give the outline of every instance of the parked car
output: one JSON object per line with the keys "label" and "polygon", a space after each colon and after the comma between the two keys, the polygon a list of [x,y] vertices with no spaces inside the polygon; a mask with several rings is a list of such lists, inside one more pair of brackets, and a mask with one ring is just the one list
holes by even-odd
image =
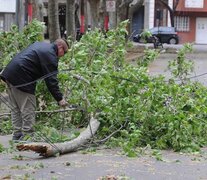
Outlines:
{"label": "parked car", "polygon": [[174,44],[178,44],[179,42],[179,38],[177,34],[176,29],[173,27],[167,27],[159,26],[161,27],[156,27],[149,29],[148,34],[149,35],[146,35],[146,31],[136,35],[133,37],[133,41],[136,42],[140,42],[153,43],[154,37],[154,36],[158,38],[160,42],[161,43]]}

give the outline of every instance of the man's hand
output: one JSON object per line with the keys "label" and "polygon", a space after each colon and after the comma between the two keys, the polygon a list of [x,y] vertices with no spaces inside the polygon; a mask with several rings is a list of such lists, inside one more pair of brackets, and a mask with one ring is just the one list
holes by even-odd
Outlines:
{"label": "man's hand", "polygon": [[62,107],[64,107],[68,105],[68,104],[65,99],[62,99],[62,100],[58,102],[58,105]]}

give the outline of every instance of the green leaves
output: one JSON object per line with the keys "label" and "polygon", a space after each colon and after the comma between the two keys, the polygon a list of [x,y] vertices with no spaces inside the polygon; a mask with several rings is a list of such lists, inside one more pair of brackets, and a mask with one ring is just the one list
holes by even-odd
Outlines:
{"label": "green leaves", "polygon": [[0,32],[0,52],[2,53],[0,57],[0,66],[2,67],[6,66],[15,54],[19,52],[26,47],[32,43],[36,41],[40,41],[44,39],[43,38],[44,24],[36,20],[33,20],[29,25],[25,26],[22,32],[19,32],[19,31],[16,25],[13,25],[10,30],[11,31],[5,32]]}
{"label": "green leaves", "polygon": [[178,52],[177,58],[170,62],[169,63],[168,68],[171,72],[175,79],[176,78],[180,78],[178,79],[182,82],[180,83],[185,83],[187,81],[187,77],[193,70],[193,68],[194,64],[192,60],[190,60],[186,61],[185,57],[186,53],[191,52],[192,52],[192,44],[185,44],[183,48],[181,48]]}
{"label": "green leaves", "polygon": [[[159,52],[154,50],[146,50],[143,58],[138,61],[138,66],[133,66],[124,62],[124,57],[126,42],[120,35],[119,29],[108,31],[106,38],[96,32],[91,32],[85,35],[79,45],[73,46],[79,49],[73,49],[73,59],[72,65],[77,73],[82,75],[89,80],[91,85],[86,87],[87,91],[87,97],[90,103],[90,107],[87,111],[94,112],[100,112],[101,118],[102,128],[99,133],[101,138],[110,134],[126,124],[119,133],[116,134],[111,142],[115,143],[115,138],[120,142],[125,142],[120,145],[128,156],[134,156],[136,146],[146,146],[148,143],[152,148],[166,149],[171,148],[178,151],[183,150],[197,150],[196,145],[206,142],[206,130],[200,125],[200,119],[206,119],[205,107],[206,101],[204,101],[207,92],[203,86],[190,83],[180,85],[172,81],[168,84],[162,76],[154,78],[148,76],[146,67],[159,55]],[[185,59],[185,53],[189,51],[190,46],[186,49],[179,53],[174,65],[175,71],[179,72],[177,77],[184,78],[188,73],[192,64],[187,65]],[[80,83],[75,87],[74,91],[77,96],[81,94],[82,88]],[[71,101],[81,103],[82,99],[73,96]],[[87,54],[90,56],[81,56],[79,54]],[[87,42],[91,39],[87,36],[93,37],[91,42]],[[201,132],[205,135],[201,137]]]}
{"label": "green leaves", "polygon": [[3,145],[1,143],[0,145],[0,153],[2,153],[5,149]]}

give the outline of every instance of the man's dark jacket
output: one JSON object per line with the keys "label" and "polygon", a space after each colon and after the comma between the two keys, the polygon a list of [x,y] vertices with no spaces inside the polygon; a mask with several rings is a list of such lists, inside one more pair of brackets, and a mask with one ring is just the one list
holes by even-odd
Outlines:
{"label": "man's dark jacket", "polygon": [[[50,92],[57,101],[63,100],[62,99],[62,94],[59,89],[57,77],[58,61],[57,50],[58,52],[57,45],[44,42],[36,42],[15,56],[2,72],[1,77],[4,81],[7,81],[14,86],[17,86],[18,89],[24,92],[30,93],[31,94],[35,94],[36,80],[37,80],[42,77],[46,76],[45,81],[48,88]],[[28,85],[25,85],[29,83],[32,83]],[[54,74],[51,76],[49,75]]]}

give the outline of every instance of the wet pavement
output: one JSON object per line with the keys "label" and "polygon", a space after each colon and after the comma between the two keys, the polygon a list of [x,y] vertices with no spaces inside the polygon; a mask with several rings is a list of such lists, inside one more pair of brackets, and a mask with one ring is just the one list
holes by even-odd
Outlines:
{"label": "wet pavement", "polygon": [[[187,53],[186,55],[186,59],[188,60],[192,60],[194,63],[194,69],[192,73],[187,77],[191,77],[192,81],[198,81],[205,85],[207,85],[207,45],[197,44],[195,44],[191,47],[193,47],[193,52],[191,53]],[[169,62],[177,57],[177,53],[183,46],[182,44],[174,45],[172,45],[164,44],[160,54],[158,58],[153,62],[150,64],[149,69],[149,73],[154,76],[160,75],[161,74],[165,76],[166,80],[170,78],[171,74],[169,70],[168,71],[168,66]],[[132,56],[128,59],[132,60],[132,63],[136,63],[136,58],[143,55],[143,49],[150,48],[154,49],[153,48],[153,44],[148,43],[150,44],[133,43],[133,48],[128,53]]]}
{"label": "wet pavement", "polygon": [[[194,68],[193,72],[187,77],[190,77],[192,81],[198,81],[207,86],[207,53],[195,53],[191,54],[187,54],[186,56],[186,59],[191,60],[194,62]],[[170,54],[161,54],[155,61],[150,64],[149,69],[149,73],[154,76],[160,75],[161,74],[165,76],[166,80],[172,77],[170,71],[169,72],[168,67],[169,61],[170,61],[176,58],[177,55],[172,53],[168,53]]]}
{"label": "wet pavement", "polygon": [[[170,151],[159,151],[159,160],[153,155],[152,150],[147,150],[142,154],[135,158],[130,158],[123,155],[119,149],[102,149],[87,153],[82,151],[71,153],[56,157],[46,158],[42,158],[32,152],[5,152],[0,154],[0,179],[33,179],[46,180],[50,179],[67,180],[104,180],[100,178],[109,175],[115,177],[125,177],[126,180],[175,180],[185,180],[207,179],[207,148],[203,148],[201,153],[197,154],[186,154]],[[8,142],[12,135],[7,136],[0,136],[0,143],[9,148]],[[106,180],[112,180],[111,178]]]}

